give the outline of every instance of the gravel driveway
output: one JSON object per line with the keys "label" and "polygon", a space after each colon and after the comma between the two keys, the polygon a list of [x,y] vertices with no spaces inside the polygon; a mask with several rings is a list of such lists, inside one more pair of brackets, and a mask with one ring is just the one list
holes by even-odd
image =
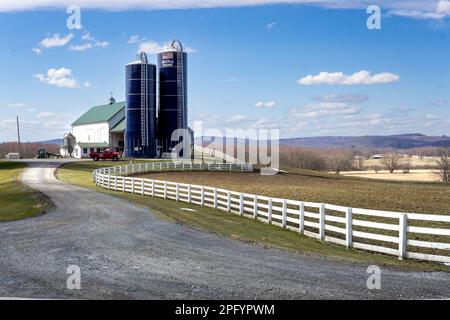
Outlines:
{"label": "gravel driveway", "polygon": [[[161,299],[243,299],[319,299],[428,298],[450,298],[450,273],[438,272],[404,272],[389,268],[382,268],[381,290],[368,290],[366,286],[367,274],[367,265],[345,263],[299,254],[287,253],[240,242],[159,220],[149,211],[115,197],[62,183],[54,177],[54,171],[59,162],[35,162],[24,172],[22,179],[25,183],[40,190],[50,197],[56,206],[55,210],[45,215],[24,220],[0,224],[0,296],[9,297],[44,298]],[[81,290],[69,290],[66,286],[68,265],[78,265],[81,270]]]}

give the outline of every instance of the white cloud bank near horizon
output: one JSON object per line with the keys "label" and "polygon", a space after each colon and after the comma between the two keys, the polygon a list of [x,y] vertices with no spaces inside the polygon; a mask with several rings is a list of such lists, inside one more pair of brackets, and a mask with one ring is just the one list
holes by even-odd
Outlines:
{"label": "white cloud bank near horizon", "polygon": [[[85,9],[97,9],[118,11],[129,10],[156,10],[179,9],[216,8],[225,7],[237,7],[282,4],[298,4],[313,5],[336,9],[365,9],[370,5],[374,4],[374,0],[168,0],[111,0],[107,1],[101,0],[2,0],[0,3],[0,12],[8,12],[53,9],[64,9],[72,5],[77,5]],[[450,16],[450,0],[431,0],[427,1],[411,0],[379,0],[375,2],[385,11],[389,14],[407,17],[426,19],[440,19]]]}
{"label": "white cloud bank near horizon", "polygon": [[308,75],[298,80],[298,84],[303,85],[363,85],[384,84],[389,83],[396,82],[401,78],[397,75],[392,73],[386,72],[376,74],[372,75],[368,70],[362,70],[351,75],[347,75],[342,72],[321,72],[317,75]]}

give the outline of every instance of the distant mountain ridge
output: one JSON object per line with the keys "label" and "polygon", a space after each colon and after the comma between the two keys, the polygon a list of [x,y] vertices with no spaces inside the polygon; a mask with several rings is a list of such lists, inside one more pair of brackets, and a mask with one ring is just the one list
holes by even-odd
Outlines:
{"label": "distant mountain ridge", "polygon": [[[412,134],[389,135],[383,136],[379,135],[371,136],[325,136],[298,138],[280,139],[280,145],[289,146],[302,147],[321,148],[325,149],[332,148],[342,148],[346,149],[359,148],[379,148],[408,149],[424,147],[450,147],[450,136],[428,136],[418,133],[410,133]],[[64,139],[51,139],[53,140],[41,141],[38,143],[49,144],[62,145]],[[211,137],[203,137],[205,142],[209,141]],[[196,137],[195,142],[200,144],[200,138]]]}
{"label": "distant mountain ridge", "polygon": [[280,139],[280,145],[294,146],[299,147],[330,148],[343,148],[347,149],[358,148],[383,148],[404,149],[408,149],[426,147],[450,147],[450,136],[428,136],[418,133],[414,133],[410,134],[393,135],[381,136],[327,136],[302,138]]}
{"label": "distant mountain ridge", "polygon": [[39,141],[38,143],[44,144],[48,144],[61,145],[63,144],[63,139],[51,139],[53,140]]}

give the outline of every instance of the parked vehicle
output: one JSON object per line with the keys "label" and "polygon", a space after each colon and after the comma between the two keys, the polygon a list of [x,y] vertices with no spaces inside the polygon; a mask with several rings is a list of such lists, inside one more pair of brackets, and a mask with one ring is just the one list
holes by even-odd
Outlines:
{"label": "parked vehicle", "polygon": [[106,160],[118,161],[122,156],[122,153],[118,152],[115,152],[110,149],[105,149],[104,151],[99,153],[97,152],[91,152],[89,155],[89,157],[95,161],[97,161],[101,159]]}
{"label": "parked vehicle", "polygon": [[54,159],[54,158],[58,159],[62,157],[60,154],[53,153],[47,152],[47,150],[43,148],[42,148],[38,150],[38,154],[36,155],[35,159]]}

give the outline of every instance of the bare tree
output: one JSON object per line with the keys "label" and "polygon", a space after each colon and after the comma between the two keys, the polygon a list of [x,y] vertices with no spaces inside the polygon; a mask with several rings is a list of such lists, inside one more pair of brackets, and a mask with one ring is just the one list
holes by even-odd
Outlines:
{"label": "bare tree", "polygon": [[401,166],[403,170],[403,173],[410,173],[412,166],[411,161],[411,157],[410,159],[409,155],[407,159]]}
{"label": "bare tree", "polygon": [[345,152],[339,152],[329,155],[327,158],[327,165],[328,169],[336,174],[340,174],[340,172],[345,170],[349,170],[352,168],[353,160],[352,154]]}
{"label": "bare tree", "polygon": [[385,167],[390,173],[394,173],[394,171],[399,169],[400,167],[400,158],[398,154],[391,152],[392,153],[388,153],[383,156],[382,162]]}
{"label": "bare tree", "polygon": [[443,183],[450,183],[450,149],[442,149],[436,161],[437,165],[438,172],[436,173],[440,178]]}

